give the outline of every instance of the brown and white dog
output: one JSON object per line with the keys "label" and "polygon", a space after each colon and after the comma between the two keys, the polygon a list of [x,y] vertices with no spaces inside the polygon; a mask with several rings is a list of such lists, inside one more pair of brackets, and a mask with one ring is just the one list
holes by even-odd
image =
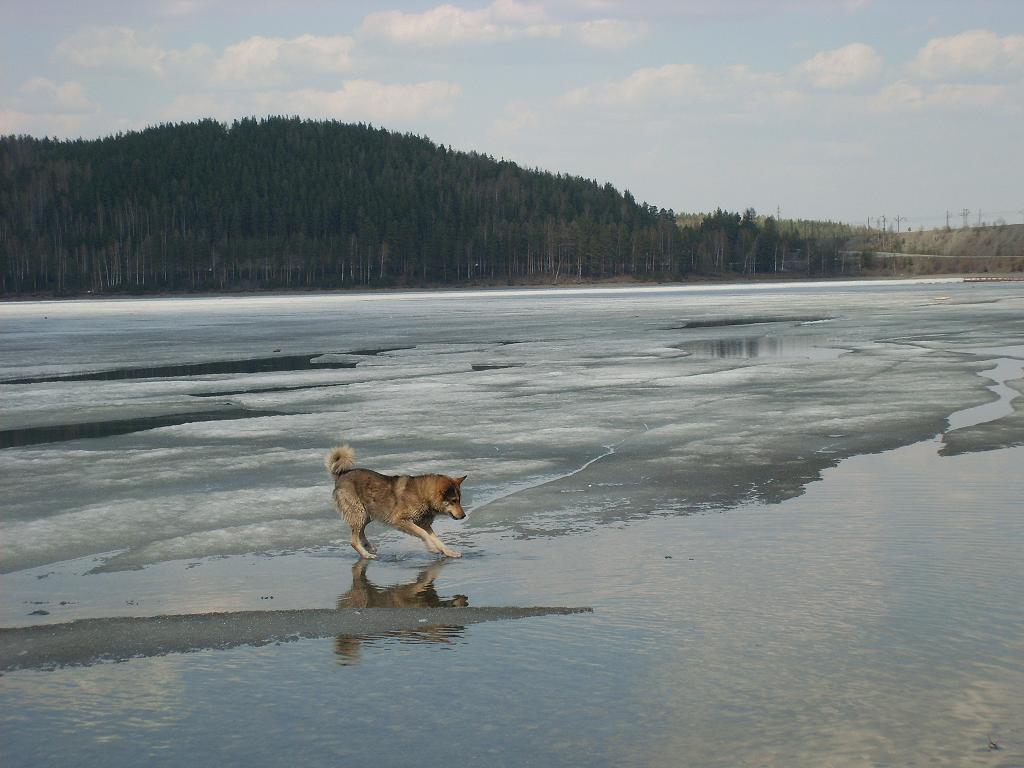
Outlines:
{"label": "brown and white dog", "polygon": [[387,476],[371,470],[354,467],[355,451],[345,444],[331,450],[324,458],[325,466],[335,479],[334,500],[339,512],[351,528],[351,544],[361,558],[376,559],[376,550],[366,538],[365,528],[372,520],[383,523],[421,539],[429,551],[449,557],[461,557],[460,553],[447,547],[431,528],[437,514],[449,515],[456,520],[466,517],[461,505],[460,487],[466,476],[455,478],[440,474]]}

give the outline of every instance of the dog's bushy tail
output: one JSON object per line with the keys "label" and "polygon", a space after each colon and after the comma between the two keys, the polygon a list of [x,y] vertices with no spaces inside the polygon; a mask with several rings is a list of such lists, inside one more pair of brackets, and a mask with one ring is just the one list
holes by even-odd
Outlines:
{"label": "dog's bushy tail", "polygon": [[325,455],[324,462],[327,469],[332,475],[338,476],[349,470],[353,467],[355,458],[355,451],[347,443],[334,448]]}

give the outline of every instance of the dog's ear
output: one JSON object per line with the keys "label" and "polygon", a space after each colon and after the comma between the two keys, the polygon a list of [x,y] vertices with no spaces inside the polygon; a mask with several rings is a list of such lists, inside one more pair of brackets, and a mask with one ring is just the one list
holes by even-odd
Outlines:
{"label": "dog's ear", "polygon": [[454,481],[455,485],[460,486],[463,482],[468,476],[469,475],[465,475],[463,476],[458,478],[454,478]]}

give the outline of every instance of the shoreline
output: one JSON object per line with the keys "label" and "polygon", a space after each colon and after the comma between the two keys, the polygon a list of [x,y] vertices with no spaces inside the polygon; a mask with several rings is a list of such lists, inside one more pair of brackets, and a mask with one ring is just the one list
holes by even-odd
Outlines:
{"label": "shoreline", "polygon": [[715,288],[785,286],[791,285],[929,282],[941,283],[968,282],[982,278],[997,280],[1012,277],[1024,280],[1021,272],[959,272],[922,275],[899,274],[895,276],[882,274],[863,276],[838,275],[830,276],[809,276],[786,275],[763,277],[722,279],[664,280],[601,279],[558,282],[523,282],[513,283],[481,281],[467,284],[347,288],[313,288],[307,289],[271,288],[262,290],[212,291],[159,291],[140,293],[83,293],[59,296],[48,293],[16,294],[0,294],[0,304],[53,302],[130,301],[168,299],[256,298],[318,296],[382,297],[415,294],[430,295],[510,292],[583,291],[596,289],[609,292],[633,289]]}

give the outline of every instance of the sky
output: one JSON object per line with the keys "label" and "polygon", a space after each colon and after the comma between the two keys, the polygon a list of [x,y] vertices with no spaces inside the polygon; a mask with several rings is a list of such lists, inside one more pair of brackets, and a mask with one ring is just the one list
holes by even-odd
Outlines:
{"label": "sky", "polygon": [[881,219],[913,228],[963,224],[963,208],[972,222],[1024,222],[1024,3],[1020,0],[777,0],[495,0],[488,2],[346,2],[322,0],[0,0],[0,134],[91,138],[168,122],[279,114],[375,124],[532,167],[606,181],[655,206],[690,212],[753,207],[760,213],[876,224]]}

